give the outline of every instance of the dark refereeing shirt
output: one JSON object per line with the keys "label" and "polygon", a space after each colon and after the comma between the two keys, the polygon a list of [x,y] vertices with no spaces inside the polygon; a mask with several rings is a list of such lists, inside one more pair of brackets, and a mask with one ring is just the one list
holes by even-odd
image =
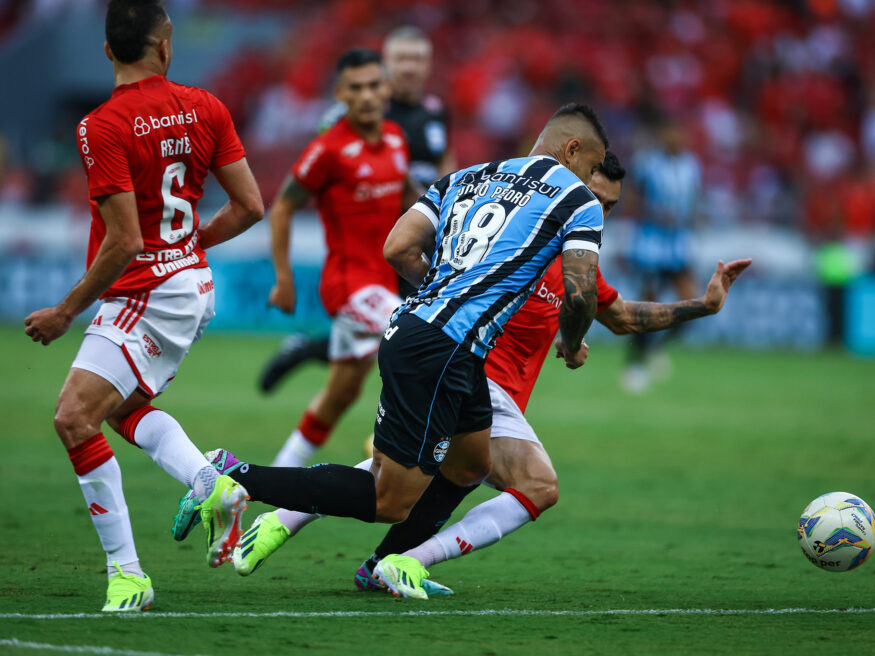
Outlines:
{"label": "dark refereeing shirt", "polygon": [[436,231],[436,242],[430,269],[416,296],[408,299],[396,314],[411,313],[436,326],[455,341],[480,357],[485,357],[505,322],[520,308],[548,267],[561,252],[571,248],[599,251],[603,222],[602,208],[590,190],[568,169],[550,156],[519,158],[474,166],[448,175],[432,185],[413,207],[432,221]]}
{"label": "dark refereeing shirt", "polygon": [[410,152],[410,174],[412,178],[427,188],[438,179],[437,164],[448,148],[448,114],[442,102],[434,96],[425,96],[423,103],[411,104],[393,98],[390,101],[386,117],[398,123],[402,128],[407,139]]}

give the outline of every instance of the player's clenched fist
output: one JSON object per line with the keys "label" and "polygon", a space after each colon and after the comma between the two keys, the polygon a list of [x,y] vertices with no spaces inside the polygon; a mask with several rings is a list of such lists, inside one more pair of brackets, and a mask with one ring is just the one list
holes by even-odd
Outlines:
{"label": "player's clenched fist", "polygon": [[63,335],[69,329],[74,316],[57,306],[34,311],[25,320],[25,333],[35,342],[40,342],[46,345]]}
{"label": "player's clenched fist", "polygon": [[293,313],[296,305],[296,296],[293,281],[290,279],[281,279],[276,282],[269,295],[268,302],[268,306],[274,306],[286,313]]}
{"label": "player's clenched fist", "polygon": [[575,352],[569,354],[560,335],[556,339],[554,343],[556,351],[556,358],[561,358],[565,359],[566,365],[569,369],[575,369],[584,365],[588,354],[589,348],[585,341],[582,341],[580,348]]}

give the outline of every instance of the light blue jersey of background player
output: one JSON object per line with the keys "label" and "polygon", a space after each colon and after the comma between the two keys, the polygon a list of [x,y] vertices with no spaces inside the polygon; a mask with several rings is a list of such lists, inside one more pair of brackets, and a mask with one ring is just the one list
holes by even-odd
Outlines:
{"label": "light blue jersey of background player", "polygon": [[695,155],[683,148],[683,134],[679,125],[668,123],[660,128],[660,145],[637,152],[633,160],[632,177],[640,202],[640,221],[637,225],[631,244],[629,258],[638,269],[666,274],[683,271],[689,267],[691,229],[702,186],[701,166]]}
{"label": "light blue jersey of background player", "polygon": [[[692,229],[702,188],[702,175],[699,160],[685,147],[686,137],[684,127],[675,119],[663,116],[656,125],[654,145],[636,153],[632,167],[632,180],[639,202],[639,219],[634,228],[627,253],[629,262],[638,279],[639,286],[638,295],[644,301],[655,301],[661,298],[662,289],[670,284],[679,298],[689,298],[695,294],[695,284],[690,271]],[[670,375],[670,364],[665,354],[657,352],[653,334],[635,334],[630,341],[629,364],[623,376],[622,384],[629,392],[640,393],[649,386],[651,377],[664,378]]]}

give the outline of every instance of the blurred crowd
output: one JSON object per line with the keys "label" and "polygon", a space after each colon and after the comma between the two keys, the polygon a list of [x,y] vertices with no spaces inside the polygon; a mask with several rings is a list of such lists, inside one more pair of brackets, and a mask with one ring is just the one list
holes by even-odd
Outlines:
{"label": "blurred crowd", "polygon": [[[650,141],[658,118],[669,114],[683,124],[688,147],[700,158],[705,189],[699,220],[716,224],[768,224],[801,230],[817,243],[847,239],[870,242],[875,230],[875,0],[381,0],[280,1],[276,0],[187,0],[177,5],[187,11],[277,12],[289,25],[282,39],[237,52],[203,84],[227,104],[242,135],[266,199],[271,198],[293,159],[312,135],[331,98],[333,68],[338,55],[351,46],[380,47],[384,34],[401,24],[417,24],[433,39],[435,56],[429,91],[447,102],[451,113],[451,142],[460,166],[526,152],[546,118],[561,104],[572,100],[591,103],[604,119],[616,151],[626,160]],[[58,152],[31,153],[29,161],[14,161],[0,150],[0,200],[81,202],[85,182],[75,157],[71,123],[59,137]],[[11,8],[22,3],[0,0],[0,42],[27,12],[16,15]],[[63,0],[42,0],[49,12]]]}

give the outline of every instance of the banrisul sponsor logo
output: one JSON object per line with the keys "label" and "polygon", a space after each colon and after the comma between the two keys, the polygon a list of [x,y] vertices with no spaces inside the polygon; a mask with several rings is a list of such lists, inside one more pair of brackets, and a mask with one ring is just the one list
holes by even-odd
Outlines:
{"label": "banrisul sponsor logo", "polygon": [[133,128],[135,136],[145,136],[153,131],[173,126],[181,126],[193,124],[198,122],[198,117],[195,108],[188,112],[181,112],[174,114],[170,114],[156,117],[152,115],[142,116],[138,116],[134,119]]}
{"label": "banrisul sponsor logo", "polygon": [[[558,185],[550,185],[534,178],[509,172],[499,172],[488,174],[484,171],[468,171],[462,177],[458,184],[464,186],[460,195],[473,194],[484,196],[489,187],[482,187],[482,183],[507,183],[516,187],[515,191],[524,190],[530,190],[551,198],[555,197],[562,187]],[[506,189],[502,189],[502,193],[508,193]]]}
{"label": "banrisul sponsor logo", "polygon": [[542,279],[537,288],[533,294],[534,297],[542,299],[556,308],[560,308],[562,301],[558,294],[550,290],[550,289]]}

